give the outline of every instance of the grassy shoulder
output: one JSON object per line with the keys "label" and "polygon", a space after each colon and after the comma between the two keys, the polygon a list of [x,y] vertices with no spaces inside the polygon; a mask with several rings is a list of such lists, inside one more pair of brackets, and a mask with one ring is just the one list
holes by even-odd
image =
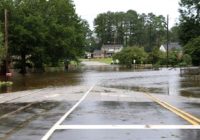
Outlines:
{"label": "grassy shoulder", "polygon": [[80,61],[94,61],[108,64],[111,64],[112,60],[112,58],[94,58],[90,59],[80,59]]}

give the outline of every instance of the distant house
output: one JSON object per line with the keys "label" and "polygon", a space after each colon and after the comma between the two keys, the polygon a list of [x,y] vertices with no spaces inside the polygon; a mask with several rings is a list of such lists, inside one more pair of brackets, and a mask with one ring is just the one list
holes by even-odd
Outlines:
{"label": "distant house", "polygon": [[92,53],[88,52],[85,52],[85,58],[88,59],[92,58]]}
{"label": "distant house", "polygon": [[101,50],[104,54],[104,57],[110,57],[114,54],[119,52],[123,49],[123,45],[117,44],[115,45],[103,45],[101,49]]}
{"label": "distant house", "polygon": [[[170,51],[177,50],[181,50],[182,48],[180,44],[176,42],[172,42],[168,44],[168,50]],[[159,51],[166,52],[167,52],[167,44],[162,44],[164,45],[161,45],[159,49],[161,50]]]}
{"label": "distant house", "polygon": [[93,55],[93,58],[101,58],[110,57],[114,54],[119,52],[123,49],[123,45],[115,44],[117,45],[103,45],[101,49],[102,50],[94,50],[92,57]]}
{"label": "distant house", "polygon": [[92,55],[93,58],[104,58],[104,53],[100,50],[94,50],[93,54]]}

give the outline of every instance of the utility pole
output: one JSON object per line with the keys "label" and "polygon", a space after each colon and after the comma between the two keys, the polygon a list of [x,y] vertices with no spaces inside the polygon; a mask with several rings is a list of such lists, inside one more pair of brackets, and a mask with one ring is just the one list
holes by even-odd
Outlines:
{"label": "utility pole", "polygon": [[167,26],[166,24],[167,28],[167,69],[169,66],[169,15],[167,15]]}
{"label": "utility pole", "polygon": [[152,46],[152,39],[151,41],[152,37],[151,38],[152,34],[152,24],[150,22],[149,33],[149,51],[153,49],[151,48]]}
{"label": "utility pole", "polygon": [[7,14],[8,12],[6,8],[4,11],[5,18],[4,21],[5,26],[4,24],[5,29],[4,30],[4,41],[6,42],[4,42],[6,54],[5,63],[5,69],[6,69],[5,73],[6,77],[8,72],[9,74],[8,61],[8,21]]}

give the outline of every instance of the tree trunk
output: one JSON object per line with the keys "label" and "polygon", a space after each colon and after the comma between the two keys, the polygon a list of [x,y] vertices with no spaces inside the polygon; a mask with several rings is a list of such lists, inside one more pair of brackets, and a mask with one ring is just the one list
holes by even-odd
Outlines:
{"label": "tree trunk", "polygon": [[3,60],[1,65],[0,66],[0,75],[6,75],[6,62],[7,61]]}
{"label": "tree trunk", "polygon": [[21,63],[21,68],[20,73],[22,74],[26,74],[27,73],[26,68],[26,55],[25,54],[21,54],[21,60],[22,58]]}

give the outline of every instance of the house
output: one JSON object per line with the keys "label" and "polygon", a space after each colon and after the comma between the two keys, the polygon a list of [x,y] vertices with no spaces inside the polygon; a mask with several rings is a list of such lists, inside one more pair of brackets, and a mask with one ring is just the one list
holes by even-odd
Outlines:
{"label": "house", "polygon": [[112,57],[112,55],[119,52],[123,49],[123,45],[115,44],[117,45],[103,45],[101,49],[102,50],[94,50],[92,57],[95,58],[99,58]]}
{"label": "house", "polygon": [[104,58],[104,53],[100,50],[94,50],[93,55],[92,53],[92,58]]}
{"label": "house", "polygon": [[103,45],[101,49],[102,53],[103,51],[104,57],[110,57],[114,54],[119,52],[123,49],[123,45],[117,44],[115,45]]}
{"label": "house", "polygon": [[92,53],[88,52],[85,52],[85,58],[88,59],[92,58]]}
{"label": "house", "polygon": [[[182,50],[182,49],[181,45],[177,42],[172,42],[168,44],[168,49],[169,51],[178,50]],[[160,46],[159,50],[163,52],[167,52],[167,44],[164,44]]]}

